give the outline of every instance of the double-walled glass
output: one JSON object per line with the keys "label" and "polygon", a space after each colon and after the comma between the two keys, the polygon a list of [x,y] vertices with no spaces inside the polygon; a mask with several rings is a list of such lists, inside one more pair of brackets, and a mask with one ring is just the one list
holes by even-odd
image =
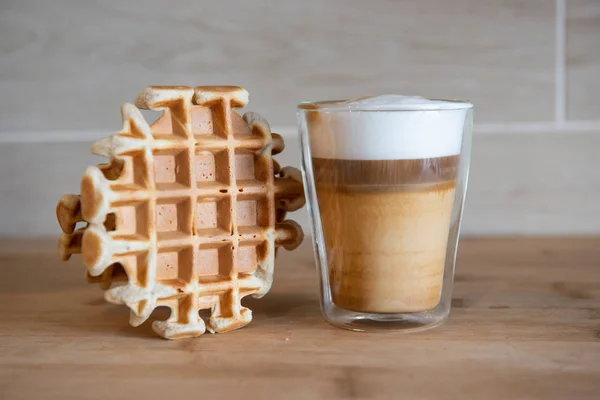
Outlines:
{"label": "double-walled glass", "polygon": [[472,126],[472,103],[458,101],[410,100],[397,95],[369,100],[301,103],[298,108],[299,130],[302,144],[304,180],[320,284],[320,297],[322,312],[328,321],[337,326],[360,331],[381,328],[420,330],[436,326],[446,319],[450,310],[455,261],[469,168]]}

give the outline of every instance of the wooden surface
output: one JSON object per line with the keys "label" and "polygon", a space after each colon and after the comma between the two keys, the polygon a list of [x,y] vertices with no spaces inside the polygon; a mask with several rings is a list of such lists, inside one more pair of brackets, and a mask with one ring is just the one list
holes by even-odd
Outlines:
{"label": "wooden surface", "polygon": [[52,241],[0,241],[0,399],[108,399],[187,398],[236,399],[373,398],[392,399],[597,399],[600,392],[600,238],[558,239],[463,239],[459,253],[453,307],[449,322],[432,331],[408,335],[393,333],[364,334],[341,330],[328,325],[319,313],[313,256],[308,242],[294,253],[280,253],[273,290],[263,299],[246,302],[254,313],[254,321],[244,329],[221,335],[207,335],[191,340],[167,341],[154,336],[148,323],[136,329],[128,325],[128,308],[104,303],[100,288],[83,283],[83,268],[78,259],[62,265],[56,258]]}

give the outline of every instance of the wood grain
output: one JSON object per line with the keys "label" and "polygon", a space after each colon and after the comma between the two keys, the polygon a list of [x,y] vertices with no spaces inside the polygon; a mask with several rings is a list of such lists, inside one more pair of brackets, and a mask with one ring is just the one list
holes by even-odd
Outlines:
{"label": "wood grain", "polygon": [[[128,327],[128,309],[104,303],[99,287],[85,285],[79,259],[65,265],[57,261],[52,242],[0,240],[0,398],[7,400],[37,398],[59,399],[178,398],[203,396],[215,399],[245,398],[328,399],[346,398],[483,399],[596,399],[600,385],[600,238],[504,239],[462,240],[459,252],[453,308],[449,322],[434,330],[409,336],[395,333],[361,334],[338,329],[326,324],[319,313],[313,255],[308,241],[294,253],[280,253],[273,289],[263,300],[247,301],[254,314],[254,321],[244,329],[230,333],[172,342],[159,339],[152,333],[148,323],[138,328]],[[157,319],[166,315],[158,311]]]}
{"label": "wood grain", "polygon": [[600,113],[600,103],[597,98],[597,94],[600,90],[600,46],[600,2],[596,0],[570,0],[566,2],[567,8],[566,32],[567,90],[567,114],[570,119],[591,120],[598,120]]}
{"label": "wood grain", "polygon": [[119,107],[148,85],[186,85],[231,84],[246,87],[251,95],[249,109],[261,112],[275,125],[295,125],[295,106],[299,101],[357,97],[369,94],[396,92],[444,98],[462,98],[474,101],[477,108],[477,123],[551,120],[554,115],[554,0],[477,1],[473,0],[366,1],[358,0],[257,1],[225,0],[213,2],[182,0],[175,5],[161,0],[130,1],[8,0],[0,3],[0,130],[81,129],[100,129],[119,124]]}

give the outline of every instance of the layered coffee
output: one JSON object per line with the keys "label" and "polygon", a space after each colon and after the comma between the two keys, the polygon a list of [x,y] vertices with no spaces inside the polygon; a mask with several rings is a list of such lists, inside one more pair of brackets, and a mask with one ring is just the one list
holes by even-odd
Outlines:
{"label": "layered coffee", "polygon": [[[444,279],[448,241],[453,209],[465,110],[452,108],[454,103],[441,104],[426,99],[398,96],[380,96],[347,103],[351,113],[314,113],[308,120],[312,152],[312,165],[328,266],[329,287],[333,301],[337,306],[347,310],[372,313],[394,313],[421,312],[433,309],[439,303]],[[410,113],[388,112],[387,106],[398,107],[398,102],[412,106]]]}
{"label": "layered coffee", "polygon": [[366,161],[313,159],[316,188],[329,267],[330,287],[334,303],[345,309],[364,312],[383,313],[416,312],[434,308],[439,302],[444,271],[447,241],[454,198],[456,170],[458,156],[427,159]]}

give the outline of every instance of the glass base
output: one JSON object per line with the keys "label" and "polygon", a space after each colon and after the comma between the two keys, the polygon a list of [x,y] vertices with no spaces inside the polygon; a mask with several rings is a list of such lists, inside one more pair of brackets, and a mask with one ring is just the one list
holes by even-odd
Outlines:
{"label": "glass base", "polygon": [[434,328],[442,324],[447,319],[449,312],[440,307],[423,312],[411,313],[385,314],[381,313],[365,313],[346,310],[333,305],[323,312],[327,321],[334,326],[349,330],[360,332],[377,332],[394,331],[402,333],[410,333],[419,332]]}

